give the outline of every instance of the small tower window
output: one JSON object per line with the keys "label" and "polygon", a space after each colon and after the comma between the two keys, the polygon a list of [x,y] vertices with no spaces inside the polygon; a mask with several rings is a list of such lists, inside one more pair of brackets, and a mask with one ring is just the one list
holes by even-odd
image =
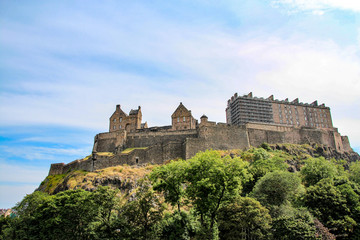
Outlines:
{"label": "small tower window", "polygon": [[122,122],[122,117],[121,118],[120,116],[119,121]]}

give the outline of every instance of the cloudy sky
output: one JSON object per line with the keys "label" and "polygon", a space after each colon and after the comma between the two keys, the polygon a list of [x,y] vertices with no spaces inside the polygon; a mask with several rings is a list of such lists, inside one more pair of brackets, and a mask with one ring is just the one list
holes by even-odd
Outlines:
{"label": "cloudy sky", "polygon": [[300,101],[310,103],[317,99],[331,108],[334,125],[342,135],[348,135],[353,148],[360,152],[360,4],[358,0],[197,0],[110,1],[22,1],[0,0],[0,208],[12,207],[27,193],[31,193],[46,176],[51,163],[63,162],[67,163],[90,154],[95,133],[108,131],[108,119],[119,103],[127,113],[141,104],[144,119],[151,126],[169,125],[171,115],[181,101],[198,120],[205,113],[211,121],[225,122],[225,110],[227,101],[236,91],[241,95],[252,91],[255,96],[267,97],[273,94],[278,99],[294,99],[299,97]]}

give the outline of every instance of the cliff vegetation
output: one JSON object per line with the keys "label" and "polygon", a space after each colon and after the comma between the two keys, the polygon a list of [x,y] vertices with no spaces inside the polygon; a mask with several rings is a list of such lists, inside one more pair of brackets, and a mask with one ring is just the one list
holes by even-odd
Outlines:
{"label": "cliff vegetation", "polygon": [[48,176],[41,184],[38,190],[27,196],[15,206],[16,217],[0,218],[1,239],[175,239],[301,239],[360,239],[360,162],[356,160],[356,155],[348,155],[346,160],[339,158],[339,154],[321,146],[283,144],[279,145],[262,144],[260,148],[252,148],[246,151],[237,150],[200,152],[189,160],[173,160],[162,165],[120,166],[103,169],[93,172],[75,171],[60,175]]}

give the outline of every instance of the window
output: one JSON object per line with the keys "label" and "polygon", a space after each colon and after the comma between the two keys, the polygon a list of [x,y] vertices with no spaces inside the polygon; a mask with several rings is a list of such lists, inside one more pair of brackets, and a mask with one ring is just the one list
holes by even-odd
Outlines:
{"label": "window", "polygon": [[120,129],[123,127],[120,125],[119,128]]}
{"label": "window", "polygon": [[122,122],[122,117],[121,118],[120,116],[119,121]]}
{"label": "window", "polygon": [[116,126],[113,126],[114,131],[116,128]]}
{"label": "window", "polygon": [[180,122],[180,118],[178,116],[177,118],[177,122]]}
{"label": "window", "polygon": [[116,119],[113,119],[113,122],[116,122]]}
{"label": "window", "polygon": [[183,122],[187,121],[186,120],[186,117],[183,117]]}

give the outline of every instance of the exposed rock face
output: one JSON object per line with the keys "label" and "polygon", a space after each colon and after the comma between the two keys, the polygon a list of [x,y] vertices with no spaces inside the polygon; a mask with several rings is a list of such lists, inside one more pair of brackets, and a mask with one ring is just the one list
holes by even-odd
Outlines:
{"label": "exposed rock face", "polygon": [[131,193],[131,191],[137,187],[138,180],[142,178],[152,170],[155,165],[148,166],[120,166],[107,168],[99,170],[94,172],[74,171],[67,174],[58,175],[54,176],[48,176],[41,184],[37,190],[40,191],[46,192],[50,194],[55,194],[62,191],[73,189],[83,189],[87,191],[91,191],[95,190],[99,186],[108,186],[112,188],[120,189],[124,193]]}
{"label": "exposed rock face", "polygon": [[[354,162],[360,160],[360,155],[354,151],[346,152],[339,152],[330,147],[314,144],[312,146],[308,145],[303,145],[281,144],[274,144],[269,146],[274,150],[281,150],[288,153],[293,156],[299,159],[305,159],[309,157],[323,157],[326,159],[330,159],[335,158],[333,159],[341,160],[339,159],[345,160],[349,163]],[[300,162],[298,160],[290,159],[286,161],[289,165],[288,171],[292,172],[299,171],[301,166]]]}

